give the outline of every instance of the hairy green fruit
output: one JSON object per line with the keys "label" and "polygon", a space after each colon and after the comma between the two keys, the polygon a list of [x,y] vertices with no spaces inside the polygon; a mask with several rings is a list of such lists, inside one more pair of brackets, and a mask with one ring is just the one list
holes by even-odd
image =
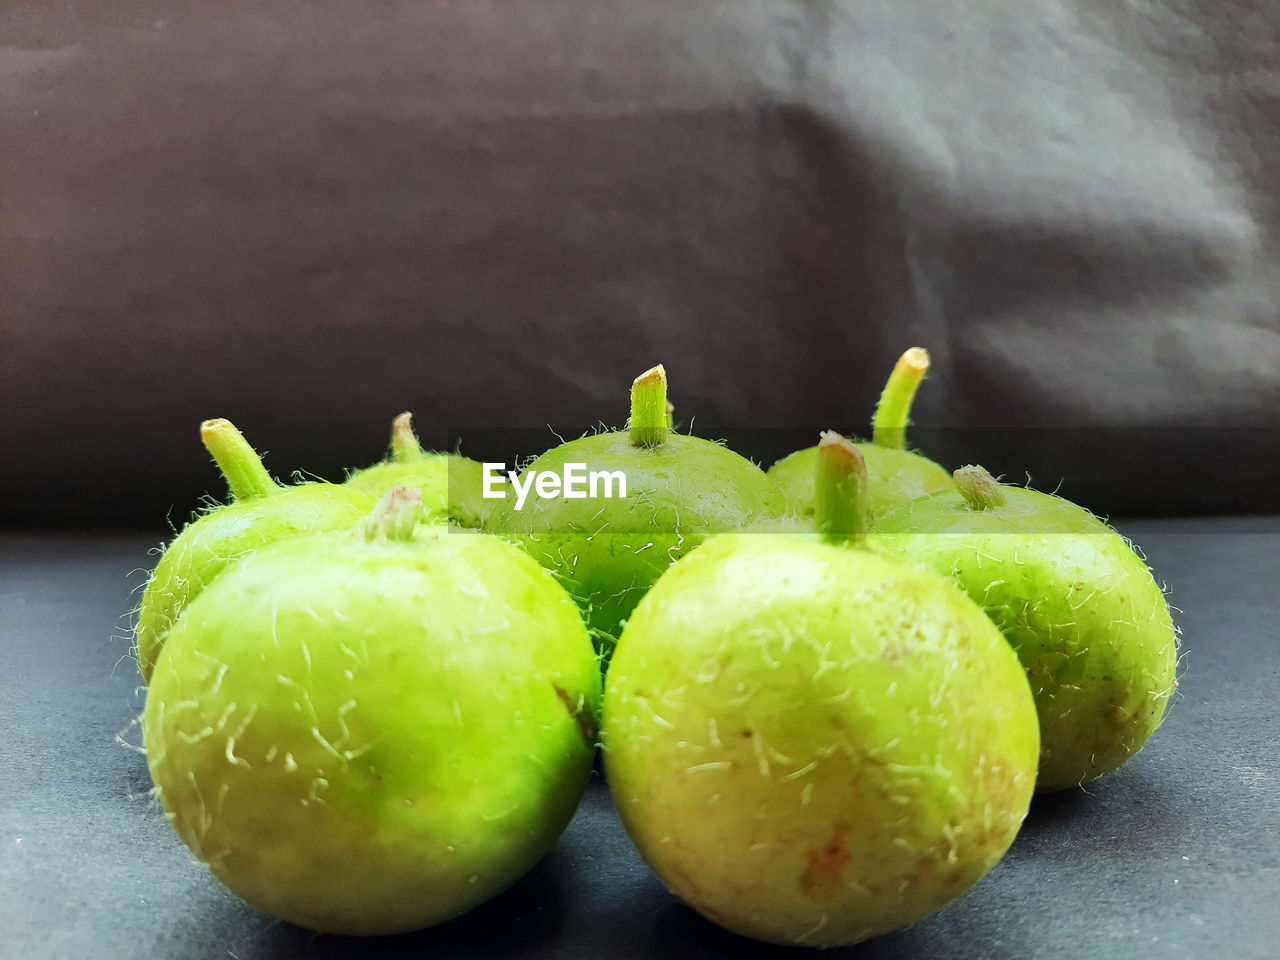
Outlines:
{"label": "hairy green fruit", "polygon": [[[852,943],[908,924],[949,902],[982,877],[1007,850],[1027,812],[1035,778],[1039,736],[1031,693],[1016,656],[981,610],[950,583],[934,574],[857,547],[861,523],[841,523],[850,511],[824,511],[821,538],[767,534],[714,537],[672,566],[637,606],[620,639],[607,677],[602,735],[606,770],[622,821],[645,859],[668,887],[705,916],[728,929],[769,942],[829,946]],[[830,455],[862,464],[851,444]]]}
{"label": "hairy green fruit", "polygon": [[726,531],[776,515],[782,509],[776,489],[757,466],[720,444],[668,431],[665,373],[660,365],[635,380],[629,430],[603,433],[570,441],[542,455],[524,469],[524,476],[534,472],[562,473],[566,463],[584,463],[589,471],[619,471],[626,475],[627,498],[529,499],[522,510],[506,513],[504,529],[535,558],[553,571],[580,604],[605,659],[609,656],[622,624],[640,598],[667,567],[711,534]]}
{"label": "hairy green fruit", "polygon": [[[872,517],[877,518],[915,499],[954,486],[945,468],[920,455],[909,451],[877,447],[870,443],[857,444],[865,458],[871,482],[869,509]],[[808,448],[788,455],[769,468],[768,475],[777,484],[789,506],[805,519],[814,515],[813,471],[817,458],[817,448]]]}
{"label": "hairy green fruit", "polygon": [[468,528],[484,528],[490,502],[481,498],[482,469],[480,464],[461,455],[426,452],[413,431],[411,412],[404,412],[393,420],[390,456],[382,462],[355,472],[347,479],[347,484],[379,498],[400,487],[419,490],[422,496],[422,515],[426,521],[453,522]]}
{"label": "hairy green fruit", "polygon": [[1149,569],[1120,535],[1086,510],[1061,498],[997,483],[981,468],[965,467],[955,473],[962,488],[921,499],[880,519],[872,538],[885,549],[952,579],[989,614],[1021,659],[1035,695],[1041,729],[1042,751],[1037,789],[1046,791],[1081,785],[1119,766],[1141,748],[1161,722],[1176,683],[1177,643],[1169,608]]}
{"label": "hairy green fruit", "polygon": [[[901,356],[884,389],[873,422],[873,440],[869,443],[854,443],[865,460],[870,485],[868,507],[872,520],[916,498],[955,486],[951,476],[941,465],[905,448],[905,432],[914,395],[929,368],[929,357],[925,350],[913,346]],[[815,509],[814,476],[818,461],[818,447],[811,447],[793,453],[774,464],[768,472],[791,509],[803,518],[813,517]]]}
{"label": "hairy green fruit", "polygon": [[600,696],[599,666],[576,606],[550,575],[515,547],[483,534],[460,536],[438,526],[405,536],[404,524],[391,517],[382,536],[331,534],[296,538],[264,548],[233,567],[197,597],[171,633],[148,691],[144,725],[148,762],[161,804],[180,837],[225,885],[252,906],[315,930],[362,936],[420,929],[456,917],[512,884],[550,848],[572,816],[590,774]]}
{"label": "hairy green fruit", "polygon": [[187,605],[232,562],[267,544],[298,534],[349,528],[358,524],[376,503],[376,498],[365,492],[339,485],[317,482],[285,487],[274,482],[236,427],[225,420],[210,420],[201,425],[202,438],[230,483],[234,502],[218,507],[186,525],[161,556],[144,591],[136,625],[135,650],[143,680],[149,683],[154,665],[172,627]]}

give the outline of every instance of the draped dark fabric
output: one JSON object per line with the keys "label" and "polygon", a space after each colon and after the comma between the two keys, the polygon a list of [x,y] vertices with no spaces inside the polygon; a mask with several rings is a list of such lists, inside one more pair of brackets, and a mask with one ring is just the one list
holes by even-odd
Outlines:
{"label": "draped dark fabric", "polygon": [[467,428],[622,423],[630,379],[657,360],[666,363],[679,417],[763,460],[816,440],[818,429],[862,430],[893,359],[913,343],[929,347],[935,367],[917,402],[915,443],[950,466],[978,459],[1003,473],[1120,513],[1272,512],[1280,461],[1280,6],[1219,0],[941,4],[927,0],[725,3],[603,0],[348,2],[6,2],[0,22],[0,523],[155,523],[221,487],[196,437],[200,419],[233,418],[282,476],[298,468],[330,476],[381,456],[391,416],[411,408],[425,440],[442,445]]}

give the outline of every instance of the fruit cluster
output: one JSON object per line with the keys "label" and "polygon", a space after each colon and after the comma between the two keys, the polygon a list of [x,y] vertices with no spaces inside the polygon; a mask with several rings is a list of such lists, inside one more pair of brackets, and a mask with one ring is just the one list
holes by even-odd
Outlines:
{"label": "fruit cluster", "polygon": [[241,434],[224,419],[205,422],[202,438],[228,480],[233,501],[193,520],[162,554],[145,592],[137,621],[137,660],[149,686],[143,732],[155,793],[182,840],[234,893],[265,912],[317,930],[371,935],[416,929],[458,916],[511,884],[554,844],[581,799],[599,742],[618,814],[643,856],[668,887],[715,923],[768,942],[825,946],[856,942],[922,918],[975,884],[1010,847],[1036,791],[1076,786],[1114,769],[1138,751],[1160,722],[1175,684],[1177,635],[1160,587],[1126,541],[1086,510],[1057,497],[999,483],[978,466],[950,472],[905,448],[906,419],[929,357],[914,347],[895,366],[874,417],[872,441],[858,444],[832,433],[765,472],[725,446],[674,432],[661,366],[635,380],[628,429],[579,438],[541,455],[525,472],[582,462],[627,475],[625,499],[533,499],[522,512],[483,496],[479,463],[421,450],[406,413],[394,421],[390,459],[337,483],[276,484]]}

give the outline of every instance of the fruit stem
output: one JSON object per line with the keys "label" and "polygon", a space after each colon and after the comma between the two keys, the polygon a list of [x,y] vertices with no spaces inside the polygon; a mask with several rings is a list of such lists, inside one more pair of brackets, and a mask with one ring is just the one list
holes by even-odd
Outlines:
{"label": "fruit stem", "polygon": [[1006,500],[1000,485],[985,468],[975,465],[966,465],[954,471],[953,477],[961,493],[971,509],[980,511],[1005,504]]}
{"label": "fruit stem", "polygon": [[668,428],[667,397],[667,382],[664,366],[658,364],[633,380],[631,395],[631,416],[629,421],[630,441],[633,446],[651,447],[658,446],[665,442]]}
{"label": "fruit stem", "polygon": [[420,516],[422,496],[420,490],[404,487],[397,487],[380,499],[364,524],[365,540],[371,541],[381,538],[391,541],[405,542],[411,539]]}
{"label": "fruit stem", "polygon": [[818,463],[815,478],[815,492],[816,528],[824,543],[838,545],[848,543],[857,544],[865,538],[867,527],[868,479],[864,457],[849,440],[833,431],[824,431],[820,436]]}
{"label": "fruit stem", "polygon": [[229,486],[233,499],[243,501],[268,496],[278,490],[279,486],[268,473],[260,458],[237,428],[228,420],[219,418],[204,421],[201,425],[201,441],[213,457]]}
{"label": "fruit stem", "polygon": [[391,444],[392,460],[401,463],[410,462],[423,458],[424,452],[412,427],[412,412],[406,411],[394,418],[392,425]]}
{"label": "fruit stem", "polygon": [[904,449],[906,430],[913,401],[920,384],[929,370],[930,362],[929,354],[924,348],[912,347],[904,352],[895,365],[881,394],[872,422],[872,442],[878,446],[894,449]]}
{"label": "fruit stem", "polygon": [[674,429],[674,415],[675,409],[674,404],[668,400],[666,403],[666,421],[668,430]]}

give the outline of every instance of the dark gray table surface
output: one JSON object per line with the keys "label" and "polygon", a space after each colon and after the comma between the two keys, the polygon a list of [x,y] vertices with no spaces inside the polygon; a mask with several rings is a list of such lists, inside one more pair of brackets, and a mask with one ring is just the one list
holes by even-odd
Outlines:
{"label": "dark gray table surface", "polygon": [[[144,701],[126,635],[127,617],[159,539],[136,535],[10,533],[0,536],[0,956],[20,958],[491,957],[629,958],[808,956],[811,952],[765,946],[727,934],[678,903],[645,867],[623,833],[598,774],[559,845],[513,889],[451,924],[413,935],[367,940],[318,935],[266,917],[241,904],[193,860],[147,795],[150,783],[135,722]],[[1277,747],[1280,682],[1280,517],[1121,523],[1121,529],[1140,543],[1180,612],[1185,655],[1180,689],[1167,720],[1139,756],[1117,772],[1085,788],[1038,798],[1010,853],[980,884],[944,910],[904,930],[836,953],[852,957],[1167,958],[1280,956],[1280,769]]]}

